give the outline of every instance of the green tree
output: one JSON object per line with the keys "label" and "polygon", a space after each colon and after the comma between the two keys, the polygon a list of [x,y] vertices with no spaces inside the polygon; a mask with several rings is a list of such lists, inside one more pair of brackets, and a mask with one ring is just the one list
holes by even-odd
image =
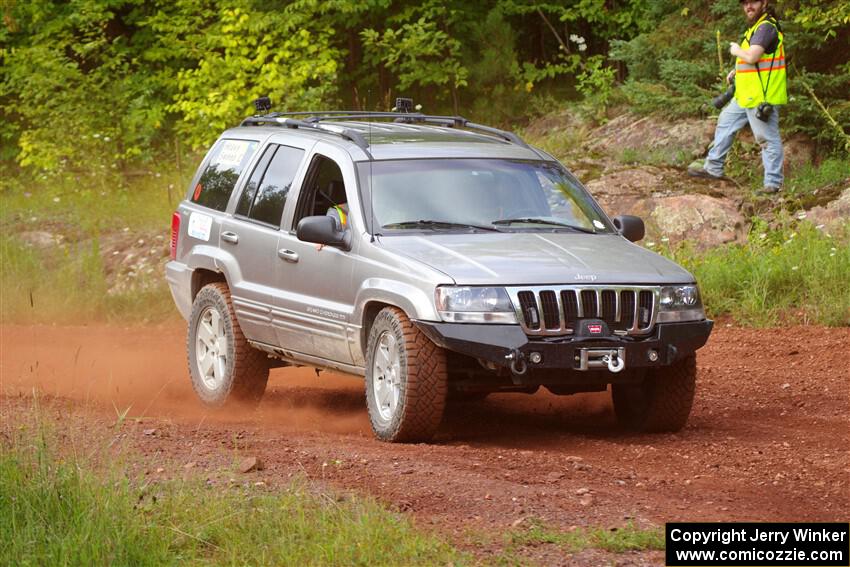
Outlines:
{"label": "green tree", "polygon": [[427,87],[434,86],[445,90],[451,98],[455,114],[459,112],[458,90],[467,85],[468,69],[462,60],[462,45],[460,40],[452,34],[451,28],[461,20],[463,12],[455,10],[436,0],[430,0],[423,4],[406,10],[390,19],[390,24],[395,26],[380,31],[371,28],[363,30],[360,34],[365,50],[364,62],[383,65],[398,78],[397,88],[402,93],[413,87]]}
{"label": "green tree", "polygon": [[134,41],[139,22],[145,17],[141,1],[106,1],[82,0],[72,3],[45,0],[38,2],[17,2],[5,8],[4,27],[0,36],[0,109],[4,117],[2,159],[15,155],[20,164],[48,171],[119,168],[128,161],[148,154],[151,141],[160,138],[166,115],[164,87],[146,69],[143,55],[147,45],[146,40]]}
{"label": "green tree", "polygon": [[332,43],[334,29],[323,25],[317,13],[318,5],[314,2],[293,3],[278,9],[256,9],[249,0],[206,1],[200,10],[198,0],[177,0],[166,10],[161,10],[147,21],[158,36],[165,60],[191,62],[176,66],[176,73],[166,78],[174,93],[168,109],[179,116],[175,131],[194,147],[204,147],[224,129],[237,123],[239,119],[253,112],[251,100],[269,94],[278,109],[300,110],[321,107],[336,96],[340,52]]}

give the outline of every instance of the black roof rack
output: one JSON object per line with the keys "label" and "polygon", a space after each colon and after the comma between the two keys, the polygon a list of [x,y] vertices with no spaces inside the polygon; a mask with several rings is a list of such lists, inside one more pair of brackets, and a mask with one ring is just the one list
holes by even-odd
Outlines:
{"label": "black roof rack", "polygon": [[365,138],[358,132],[347,128],[335,127],[331,125],[323,125],[316,122],[309,122],[286,117],[286,115],[279,113],[273,113],[265,116],[255,116],[249,117],[243,120],[240,126],[263,125],[271,125],[282,126],[290,128],[302,128],[325,132],[330,134],[334,134],[353,142],[371,157],[371,155],[368,150],[369,145]]}
{"label": "black roof rack", "polygon": [[308,122],[319,122],[323,120],[353,120],[383,118],[392,118],[395,122],[408,123],[418,122],[436,124],[452,127],[461,127],[479,131],[499,137],[504,140],[525,147],[529,147],[522,139],[513,133],[484,125],[474,123],[461,116],[428,115],[420,113],[398,112],[345,111],[344,111],[310,111],[304,112],[281,113],[282,116],[309,116]]}
{"label": "black roof rack", "polygon": [[[241,123],[242,126],[255,125],[279,125],[294,128],[308,128],[338,135],[352,141],[368,153],[368,142],[360,133],[346,128],[333,128],[320,123],[325,120],[352,120],[391,119],[400,123],[422,123],[470,129],[496,136],[510,143],[529,148],[528,144],[514,133],[475,123],[461,116],[428,115],[420,113],[356,111],[303,111],[299,112],[272,113],[264,116],[255,116],[247,118]],[[305,117],[300,120],[295,117]]]}

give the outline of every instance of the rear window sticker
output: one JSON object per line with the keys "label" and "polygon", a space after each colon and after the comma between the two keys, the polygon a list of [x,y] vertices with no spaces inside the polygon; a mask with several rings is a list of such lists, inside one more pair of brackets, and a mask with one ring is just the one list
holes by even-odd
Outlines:
{"label": "rear window sticker", "polygon": [[212,217],[208,215],[196,212],[190,214],[188,229],[188,235],[194,238],[201,240],[205,242],[209,241],[212,222]]}
{"label": "rear window sticker", "polygon": [[232,140],[224,140],[221,151],[217,160],[222,169],[235,168],[240,164],[251,142]]}

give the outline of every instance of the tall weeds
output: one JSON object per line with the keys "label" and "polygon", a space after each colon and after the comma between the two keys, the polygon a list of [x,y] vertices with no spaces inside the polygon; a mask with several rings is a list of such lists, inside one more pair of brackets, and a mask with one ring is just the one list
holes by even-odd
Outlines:
{"label": "tall weeds", "polygon": [[705,305],[711,316],[731,316],[743,324],[765,326],[783,323],[820,324],[832,326],[850,326],[850,246],[846,237],[850,235],[850,225],[839,235],[827,235],[809,223],[789,224],[782,229],[771,231],[762,226],[755,226],[745,244],[730,245],[699,253],[685,246],[665,252],[693,273],[699,282]]}

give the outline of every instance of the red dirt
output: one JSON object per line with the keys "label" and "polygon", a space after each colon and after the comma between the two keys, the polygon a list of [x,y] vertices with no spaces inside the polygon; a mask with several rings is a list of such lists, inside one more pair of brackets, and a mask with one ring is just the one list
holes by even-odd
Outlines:
{"label": "red dirt", "polygon": [[[433,444],[393,445],[375,441],[369,427],[361,380],[304,369],[273,369],[268,392],[256,413],[208,412],[193,397],[185,361],[183,324],[126,328],[101,326],[56,327],[3,326],[0,330],[0,417],[14,421],[29,412],[33,387],[50,396],[47,405],[85,434],[114,435],[106,426],[128,407],[130,418],[120,435],[139,456],[130,466],[154,478],[180,476],[189,461],[214,484],[241,476],[232,470],[235,457],[256,454],[266,467],[243,478],[276,486],[297,474],[334,488],[371,494],[392,507],[411,513],[419,524],[433,524],[460,546],[470,544],[462,529],[497,535],[533,517],[558,530],[578,526],[662,525],[667,521],[845,521],[850,500],[850,329],[807,327],[757,330],[720,325],[700,355],[697,399],[687,428],[678,434],[642,435],[624,433],[616,427],[608,393],[559,397],[543,392],[533,395],[495,395],[480,403],[452,406]],[[562,556],[539,554],[535,558],[551,564],[566,561]],[[660,561],[658,553],[633,557],[638,562]],[[598,563],[601,557],[590,554],[579,562]]]}

